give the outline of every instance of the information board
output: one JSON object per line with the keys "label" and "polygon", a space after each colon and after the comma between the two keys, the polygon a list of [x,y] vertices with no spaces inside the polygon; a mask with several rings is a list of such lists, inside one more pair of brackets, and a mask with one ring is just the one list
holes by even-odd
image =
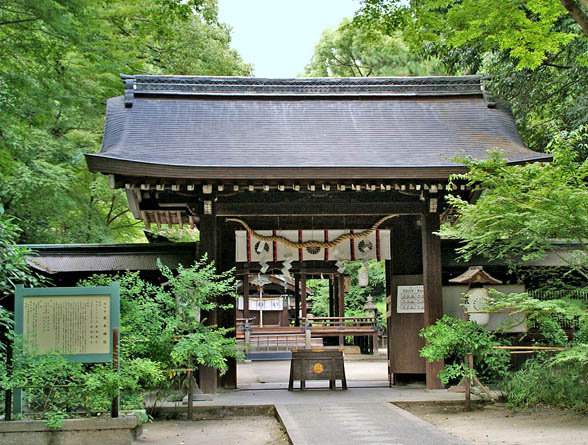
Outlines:
{"label": "information board", "polygon": [[112,330],[119,327],[119,310],[120,292],[118,282],[112,285],[107,287],[31,288],[17,287],[15,306],[15,331],[17,335],[22,335],[27,353],[40,354],[52,351],[58,351],[66,355],[73,362],[108,362],[112,360],[113,343]]}
{"label": "information board", "polygon": [[397,313],[424,313],[424,285],[413,285],[411,286],[397,286]]}

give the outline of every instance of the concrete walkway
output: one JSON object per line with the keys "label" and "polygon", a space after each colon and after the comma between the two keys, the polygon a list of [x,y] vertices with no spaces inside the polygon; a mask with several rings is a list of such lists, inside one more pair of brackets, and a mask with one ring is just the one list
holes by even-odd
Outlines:
{"label": "concrete walkway", "polygon": [[194,410],[209,418],[219,412],[223,415],[255,413],[260,411],[271,412],[275,410],[294,445],[333,444],[341,445],[354,444],[384,444],[421,445],[436,444],[440,445],[457,444],[463,445],[463,442],[393,405],[394,402],[463,402],[463,395],[443,390],[429,392],[422,383],[388,387],[386,379],[386,361],[345,362],[349,390],[342,391],[337,380],[338,390],[328,390],[328,381],[307,381],[307,390],[301,392],[296,381],[294,391],[286,391],[289,372],[289,361],[241,363],[238,368],[239,390],[219,391],[212,401],[194,401]]}
{"label": "concrete walkway", "polygon": [[391,404],[383,402],[371,403],[361,403],[329,405],[276,405],[277,412],[291,440],[294,445],[329,444],[345,445],[372,444],[422,445],[429,444],[441,445],[458,444],[465,444],[461,440],[439,430],[430,424]]}

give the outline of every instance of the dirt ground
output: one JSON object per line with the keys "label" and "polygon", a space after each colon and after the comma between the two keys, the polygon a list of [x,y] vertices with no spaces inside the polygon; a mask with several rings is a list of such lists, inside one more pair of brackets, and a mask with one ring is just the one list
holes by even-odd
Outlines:
{"label": "dirt ground", "polygon": [[588,444],[588,416],[565,410],[540,408],[530,409],[526,411],[513,411],[500,404],[474,408],[472,412],[465,412],[462,405],[436,405],[415,403],[417,404],[395,404],[445,431],[471,444],[478,445],[529,445],[546,445],[561,444],[572,445]]}
{"label": "dirt ground", "polygon": [[132,445],[204,445],[230,445],[234,444],[247,445],[281,445],[290,443],[279,422],[272,417],[258,416],[243,417],[227,418],[221,420],[187,421],[178,420],[174,421],[157,421],[143,425],[143,432]]}

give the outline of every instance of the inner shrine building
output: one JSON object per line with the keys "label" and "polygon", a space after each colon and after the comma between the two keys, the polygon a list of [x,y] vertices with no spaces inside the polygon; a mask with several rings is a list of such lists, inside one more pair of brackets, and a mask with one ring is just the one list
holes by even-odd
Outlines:
{"label": "inner shrine building", "polygon": [[[252,275],[260,273],[292,275],[304,294],[308,277],[330,276],[336,315],[344,314],[344,281],[341,267],[345,260],[381,259],[386,265],[389,378],[402,373],[426,373],[427,388],[441,388],[437,375],[441,363],[427,364],[417,353],[423,342],[417,332],[443,315],[440,238],[435,234],[447,209],[445,195],[451,193],[472,200],[481,192],[474,187],[449,179],[452,174],[465,172],[457,157],[486,158],[489,150],[500,150],[510,164],[549,160],[550,156],[532,151],[523,144],[508,106],[492,97],[485,89],[481,76],[388,78],[314,78],[274,79],[222,77],[123,75],[124,95],[108,100],[101,152],[85,155],[91,171],[110,175],[111,187],[125,189],[132,214],[147,224],[192,225],[200,230],[199,253],[215,261],[219,270],[235,269],[246,290]],[[236,363],[232,361],[228,372],[219,378],[213,369],[199,369],[200,387],[205,392],[215,392],[217,384],[230,388],[237,384]],[[397,305],[397,287],[409,285],[423,285],[423,306],[417,311],[402,311]],[[207,314],[208,323],[235,328],[236,308]],[[301,298],[299,315],[306,317],[305,300]],[[370,236],[354,237],[371,228]],[[273,237],[267,242],[257,236]],[[280,236],[289,242],[274,240]]]}

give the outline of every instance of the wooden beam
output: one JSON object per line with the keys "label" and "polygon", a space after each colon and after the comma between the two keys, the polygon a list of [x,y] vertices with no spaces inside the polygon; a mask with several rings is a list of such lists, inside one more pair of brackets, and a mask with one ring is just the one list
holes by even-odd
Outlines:
{"label": "wooden beam", "polygon": [[[443,316],[442,283],[441,252],[440,237],[434,233],[438,232],[440,227],[440,218],[438,213],[426,213],[422,215],[422,226],[423,266],[424,302],[424,327],[430,326]],[[426,366],[426,383],[428,389],[444,389],[443,385],[438,377],[438,373],[443,367],[443,361],[431,363],[427,361]]]}
{"label": "wooden beam", "polygon": [[417,215],[423,213],[423,204],[419,202],[356,202],[352,203],[346,202],[289,202],[241,203],[226,203],[220,202],[215,205],[217,216],[299,216],[321,216],[372,215],[376,216],[394,214],[408,215],[412,214]]}

